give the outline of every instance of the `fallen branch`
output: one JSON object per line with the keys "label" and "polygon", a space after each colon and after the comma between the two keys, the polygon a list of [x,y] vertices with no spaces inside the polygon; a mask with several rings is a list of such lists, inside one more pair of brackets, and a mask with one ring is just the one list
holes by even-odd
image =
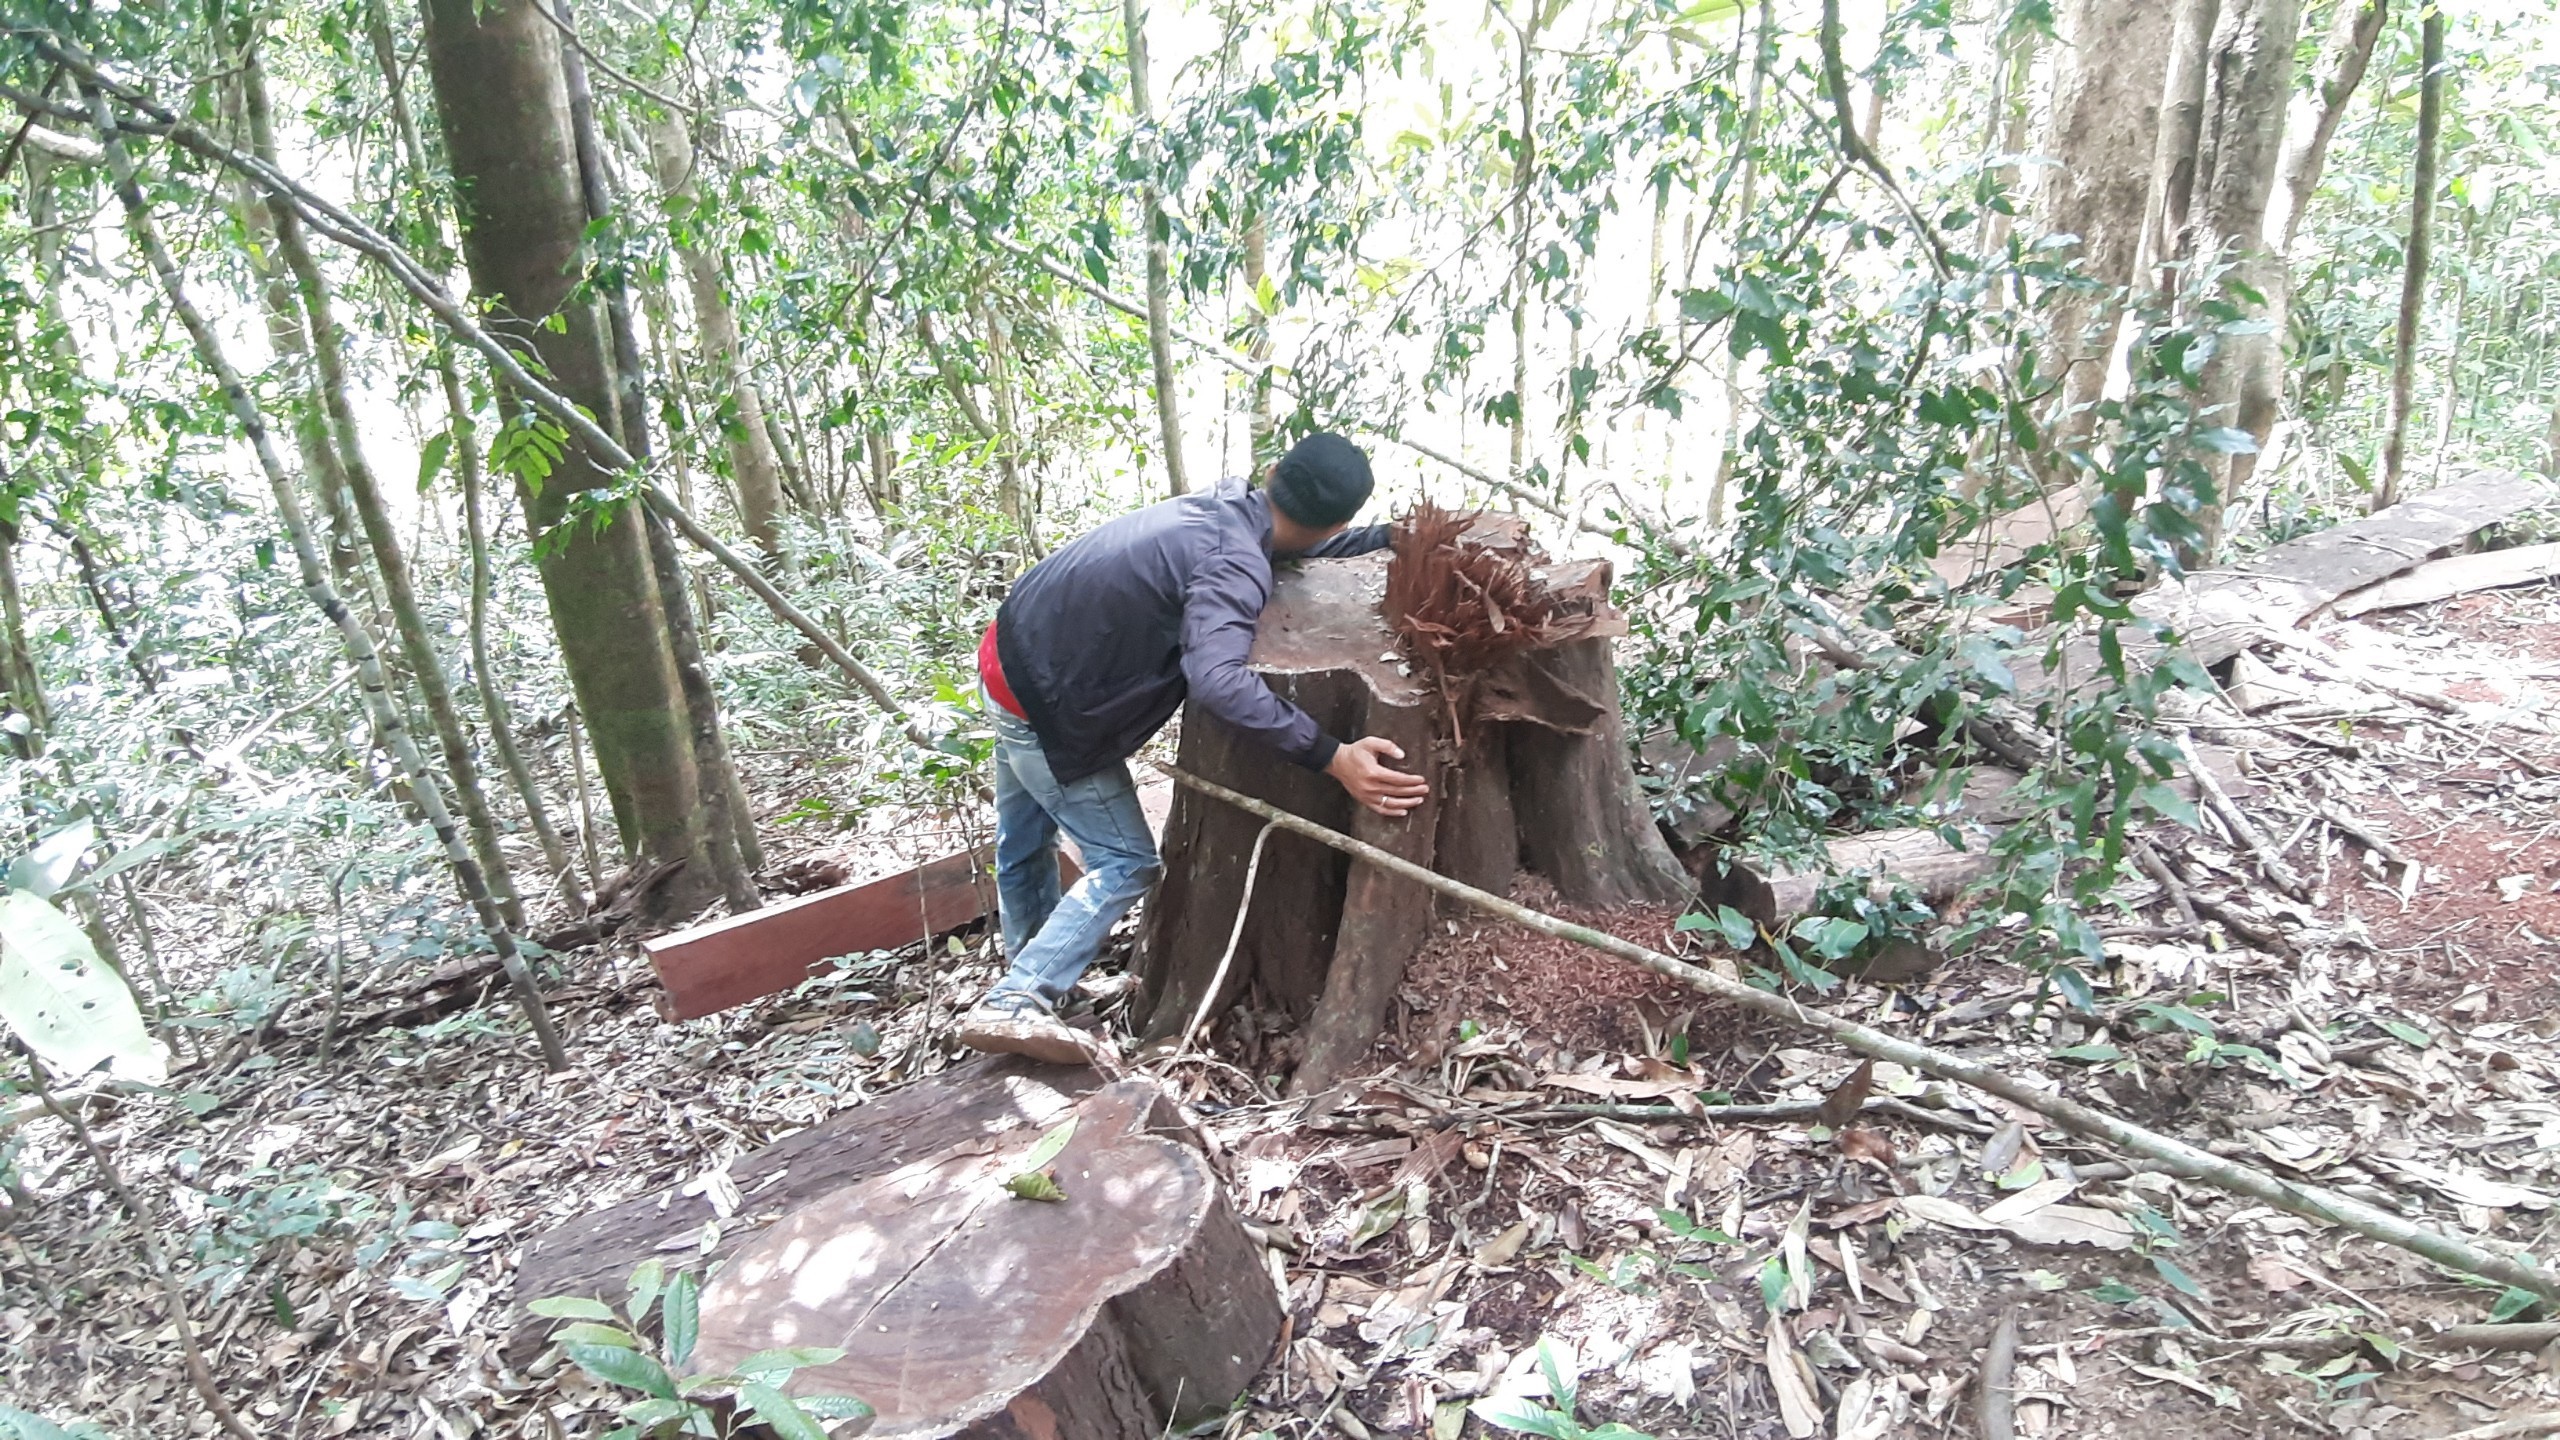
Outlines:
{"label": "fallen branch", "polygon": [[2539,1323],[2501,1323],[2452,1325],[2426,1338],[2443,1345],[2488,1350],[2540,1350],[2560,1340],[2560,1323],[2543,1322]]}
{"label": "fallen branch", "polygon": [[2015,1400],[2014,1373],[2019,1341],[2019,1317],[2016,1305],[2004,1310],[1987,1347],[1981,1372],[1978,1417],[1983,1440],[2015,1440]]}
{"label": "fallen branch", "polygon": [[2031,1072],[2012,1074],[1803,1006],[1787,996],[1754,988],[1594,928],[1571,923],[1445,877],[1384,850],[1158,761],[1157,768],[1181,784],[1399,876],[1538,933],[1582,944],[1766,1017],[1826,1035],[1852,1052],[1983,1091],[2039,1114],[2061,1128],[2160,1163],[2174,1173],[2422,1256],[2449,1269],[2493,1280],[2550,1299],[2560,1299],[2560,1275],[2488,1250],[2476,1239],[2420,1227],[2376,1206],[2321,1188],[2287,1181],[2063,1097]]}
{"label": "fallen branch", "polygon": [[100,1177],[135,1226],[142,1257],[154,1273],[166,1302],[169,1326],[179,1342],[189,1380],[220,1428],[237,1440],[261,1440],[256,1431],[249,1428],[221,1394],[187,1313],[185,1292],[172,1271],[156,1236],[156,1226],[76,1109],[59,1104],[45,1080],[42,1063],[29,1052],[27,1060],[35,1095],[45,1111],[66,1126],[96,1167]]}

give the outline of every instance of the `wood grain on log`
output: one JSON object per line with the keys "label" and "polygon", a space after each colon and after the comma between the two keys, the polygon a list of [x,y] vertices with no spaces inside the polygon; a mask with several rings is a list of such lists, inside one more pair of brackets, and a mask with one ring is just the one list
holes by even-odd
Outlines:
{"label": "wood grain on log", "polygon": [[[530,1242],[516,1276],[518,1303],[554,1296],[579,1296],[619,1304],[632,1268],[646,1258],[671,1259],[667,1246],[701,1236],[716,1224],[716,1240],[707,1252],[684,1246],[706,1260],[722,1260],[791,1208],[946,1149],[1047,1127],[1101,1083],[1089,1068],[1040,1066],[1016,1057],[973,1058],[940,1075],[875,1098],[735,1159],[727,1170],[745,1208],[724,1218],[710,1193],[682,1194],[672,1185],[566,1222]],[[551,1322],[533,1320],[511,1338],[509,1354],[519,1365],[536,1357]]]}
{"label": "wood grain on log", "polygon": [[794,1345],[842,1349],[842,1358],[795,1373],[793,1393],[856,1395],[879,1411],[868,1435],[896,1440],[946,1436],[1051,1440],[1148,1440],[1221,1412],[1263,1367],[1283,1319],[1277,1291],[1203,1155],[1153,1082],[1124,1080],[1077,1101],[1072,1134],[1049,1168],[1065,1198],[1045,1203],[1011,1195],[1004,1182],[1025,1170],[1042,1131],[1030,1128],[946,1149],[804,1206],[742,1251],[704,1290],[695,1371],[720,1374],[756,1351]]}

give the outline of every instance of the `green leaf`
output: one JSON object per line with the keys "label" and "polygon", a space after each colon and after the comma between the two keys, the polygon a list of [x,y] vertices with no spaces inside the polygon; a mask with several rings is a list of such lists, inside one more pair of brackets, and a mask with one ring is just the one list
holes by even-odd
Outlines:
{"label": "green leaf", "polygon": [[740,1397],[756,1416],[782,1440],[828,1440],[827,1431],[798,1407],[788,1396],[771,1386],[760,1382],[751,1381],[741,1386]]}
{"label": "green leaf", "polygon": [[673,1379],[657,1361],[635,1350],[609,1345],[572,1344],[562,1347],[568,1358],[596,1381],[667,1399],[676,1399],[677,1392]]}
{"label": "green leaf", "polygon": [[2123,1052],[2114,1045],[2102,1043],[2089,1043],[2052,1050],[2049,1057],[2060,1060],[2099,1063],[2123,1059]]}
{"label": "green leaf", "polygon": [[804,1412],[822,1419],[835,1420],[857,1420],[872,1417],[877,1413],[871,1405],[855,1397],[839,1395],[795,1396],[795,1401]]}
{"label": "green leaf", "polygon": [[611,1322],[618,1318],[608,1306],[592,1298],[571,1296],[556,1296],[534,1300],[525,1307],[530,1314],[547,1318]]}
{"label": "green leaf", "polygon": [[2181,1292],[2199,1300],[2208,1299],[2207,1295],[2202,1285],[2165,1256],[2155,1253],[2150,1257],[2153,1267],[2162,1279]]}
{"label": "green leaf", "polygon": [[2510,1320],[2531,1310],[2540,1303],[2540,1297],[2532,1292],[2511,1285],[2502,1292],[2492,1306],[2489,1319],[2493,1323],[2501,1323]]}
{"label": "green leaf", "polygon": [[688,1362],[697,1343],[699,1332],[699,1283],[690,1271],[678,1273],[669,1280],[665,1289],[663,1324],[665,1349],[670,1363],[680,1368]]}
{"label": "green leaf", "polygon": [[0,1435],[14,1436],[16,1440],[76,1440],[70,1432],[43,1417],[0,1403]]}
{"label": "green leaf", "polygon": [[800,1369],[833,1363],[847,1353],[841,1349],[829,1347],[784,1347],[756,1352],[735,1365],[735,1373],[741,1377],[777,1381]]}
{"label": "green leaf", "polygon": [[635,1265],[628,1282],[627,1311],[630,1321],[635,1325],[644,1324],[665,1285],[665,1266],[659,1259],[650,1258]]}
{"label": "green leaf", "polygon": [[2111,1279],[2090,1288],[2089,1293],[2092,1298],[2107,1304],[2128,1304],[2141,1300],[2141,1293],[2119,1280]]}
{"label": "green leaf", "polygon": [[617,1346],[634,1350],[642,1348],[639,1338],[620,1326],[582,1321],[567,1323],[554,1332],[551,1338],[564,1346],[570,1344]]}
{"label": "green leaf", "polygon": [[123,978],[100,960],[89,937],[77,924],[45,900],[21,889],[0,896],[0,1022],[48,1064],[67,1074],[83,1074],[105,1063],[118,1075],[157,1084],[166,1076],[164,1056],[145,1028],[133,995]]}
{"label": "green leaf", "polygon": [[634,1401],[624,1407],[620,1413],[623,1419],[644,1430],[692,1415],[697,1407],[686,1400],[651,1397]]}
{"label": "green leaf", "polygon": [[85,818],[54,830],[41,839],[28,854],[18,857],[9,867],[8,884],[15,889],[29,892],[49,900],[62,888],[95,841],[95,826]]}
{"label": "green leaf", "polygon": [[2433,1038],[2425,1029],[2386,1017],[2375,1017],[2375,1023],[2390,1034],[2412,1047],[2423,1050],[2433,1044]]}
{"label": "green leaf", "polygon": [[422,494],[429,490],[434,480],[443,467],[452,446],[452,432],[446,429],[431,437],[422,448],[417,475],[417,491]]}
{"label": "green leaf", "polygon": [[1025,1172],[1041,1170],[1055,1160],[1072,1138],[1076,1128],[1076,1118],[1072,1114],[1064,1122],[1045,1133],[1023,1160],[1022,1167]]}

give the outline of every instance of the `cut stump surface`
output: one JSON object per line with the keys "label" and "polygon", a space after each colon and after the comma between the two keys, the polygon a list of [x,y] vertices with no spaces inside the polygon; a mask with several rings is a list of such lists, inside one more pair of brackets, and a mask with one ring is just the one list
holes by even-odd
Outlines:
{"label": "cut stump surface", "polygon": [[1029,1128],[949,1148],[803,1206],[739,1253],[704,1291],[694,1369],[719,1374],[759,1350],[793,1346],[841,1348],[843,1358],[797,1372],[789,1388],[799,1395],[855,1395],[878,1410],[870,1437],[1039,1437],[1043,1440],[1145,1440],[1220,1412],[1257,1374],[1275,1345],[1282,1317],[1275,1287],[1210,1168],[1155,1085],[1124,1080],[1077,1101],[1072,1134],[1047,1168],[1065,1198],[1049,1202],[1017,1198],[1005,1182],[1027,1172],[1044,1131]]}

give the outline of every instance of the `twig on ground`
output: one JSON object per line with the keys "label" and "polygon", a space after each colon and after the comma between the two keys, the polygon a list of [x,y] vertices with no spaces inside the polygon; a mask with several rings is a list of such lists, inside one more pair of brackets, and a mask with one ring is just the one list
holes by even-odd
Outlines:
{"label": "twig on ground", "polygon": [[1185,786],[1537,933],[1585,945],[1734,1004],[1739,1009],[1826,1035],[1855,1053],[1981,1090],[2042,1115],[2057,1126],[2157,1162],[2185,1177],[2418,1254],[2452,1270],[2491,1279],[2547,1298],[2560,1299],[2560,1276],[2508,1253],[2495,1253],[2471,1236],[2428,1229],[2376,1205],[2324,1188],[2293,1182],[2133,1124],[2117,1116],[2066,1098],[2036,1074],[1978,1063],[1807,1007],[1791,997],[1754,988],[1600,930],[1562,920],[1446,877],[1394,854],[1159,761],[1157,768]]}
{"label": "twig on ground", "polygon": [[169,1323],[180,1345],[190,1382],[219,1426],[236,1440],[261,1440],[256,1432],[247,1427],[221,1394],[187,1313],[185,1291],[176,1279],[158,1240],[155,1224],[84,1121],[74,1110],[57,1102],[44,1078],[42,1063],[29,1054],[28,1068],[36,1096],[47,1112],[66,1126],[91,1160],[103,1181],[135,1226],[142,1257],[156,1277],[166,1302]]}
{"label": "twig on ground", "polygon": [[2296,900],[2306,900],[2310,892],[2307,883],[2291,869],[2272,843],[2231,798],[2197,753],[2191,737],[2181,734],[2177,742],[2204,803],[2255,856],[2268,880]]}
{"label": "twig on ground", "polygon": [[2488,1350],[2538,1350],[2560,1341],[2560,1323],[2466,1324],[2449,1326],[2428,1338],[2445,1345]]}
{"label": "twig on ground", "polygon": [[1978,1417],[1983,1440],[2014,1440],[2015,1393],[2014,1376],[2019,1334],[2018,1310],[2014,1305],[2004,1310],[1988,1345],[1981,1372],[1978,1402]]}

